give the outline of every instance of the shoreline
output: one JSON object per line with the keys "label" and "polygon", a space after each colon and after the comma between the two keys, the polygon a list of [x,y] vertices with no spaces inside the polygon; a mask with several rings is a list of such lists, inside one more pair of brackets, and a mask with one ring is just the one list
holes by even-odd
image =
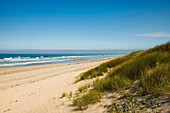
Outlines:
{"label": "shoreline", "polygon": [[[126,55],[128,53],[124,53],[120,54],[116,53],[114,54],[60,54],[62,55],[56,54],[46,54],[42,54],[38,56],[34,55],[36,54],[31,54],[26,56],[22,55],[24,56],[17,54],[13,54],[16,56],[10,55],[6,56],[0,55],[0,68],[4,68],[17,67],[29,66],[40,65],[53,64],[68,63],[80,61],[93,60],[103,58],[110,57],[114,57]],[[32,56],[33,55],[35,56]]]}
{"label": "shoreline", "polygon": [[[74,84],[73,83],[76,79],[77,76],[82,73],[103,63],[113,59],[118,58],[119,57],[107,57],[103,58],[92,60],[81,61],[69,63],[54,64],[40,65],[32,66],[16,67],[4,68],[0,68],[0,112],[8,111],[8,113],[36,113],[34,112],[38,113],[65,112],[72,112],[76,108],[72,106],[72,102],[66,98],[60,99],[61,95],[64,91],[65,92],[69,93],[71,91],[75,93],[78,87],[89,82],[90,80],[84,81]],[[64,103],[66,105],[61,105]]]}
{"label": "shoreline", "polygon": [[[55,67],[59,66],[70,65],[79,63],[92,62],[104,60],[108,59],[108,60],[110,59],[111,61],[111,59],[120,57],[122,56],[115,56],[111,57],[106,57],[94,59],[88,60],[79,61],[71,62],[59,63],[55,63],[47,64],[49,63],[45,64],[39,64],[31,65],[19,66],[5,67],[1,67],[0,70],[0,75],[11,74],[9,73],[24,71],[32,69],[37,69],[42,68],[46,67],[44,68],[51,67],[57,66]],[[11,71],[8,70],[12,70],[13,71]],[[8,72],[6,71],[10,71],[9,72]]]}

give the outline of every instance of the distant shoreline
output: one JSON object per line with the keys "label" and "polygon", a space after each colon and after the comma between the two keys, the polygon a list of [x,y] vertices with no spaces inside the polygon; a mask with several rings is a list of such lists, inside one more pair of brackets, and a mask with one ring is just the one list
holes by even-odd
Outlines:
{"label": "distant shoreline", "polygon": [[100,59],[100,58],[115,57],[120,56],[128,54],[129,53],[116,53],[104,54],[100,53],[102,54],[27,54],[29,55],[21,54],[1,54],[0,57],[0,68],[18,67],[33,66],[39,65],[54,64],[68,63],[75,62],[91,60]]}
{"label": "distant shoreline", "polygon": [[[105,60],[111,60],[115,58],[122,57],[120,56],[114,56],[112,57],[106,57],[94,59],[88,60],[78,61],[72,62],[58,63],[53,64],[55,63],[51,64],[36,64],[32,65],[18,66],[8,67],[4,67],[0,68],[0,75],[8,74],[12,72],[12,73],[16,71],[16,72],[20,71],[18,72],[32,69],[38,69],[45,68],[50,67],[48,68],[53,67],[55,67],[69,65],[79,64],[84,63],[93,62]],[[9,72],[6,72],[6,70],[9,71]],[[10,72],[11,71],[8,70],[14,70]]]}

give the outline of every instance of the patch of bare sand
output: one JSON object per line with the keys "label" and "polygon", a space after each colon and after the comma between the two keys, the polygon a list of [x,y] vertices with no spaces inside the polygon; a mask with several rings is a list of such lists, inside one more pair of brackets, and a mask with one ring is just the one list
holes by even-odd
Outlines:
{"label": "patch of bare sand", "polygon": [[106,58],[94,60],[76,62],[72,63],[54,64],[49,65],[29,66],[25,67],[5,68],[1,68],[0,71],[0,112],[17,113],[58,113],[83,112],[81,111],[76,111],[74,106],[72,106],[70,99],[66,98],[60,98],[62,93],[65,92],[69,93],[71,91],[74,93],[77,89],[80,86],[84,84],[90,82],[88,81],[84,81],[73,84],[74,80],[75,82],[75,77],[76,77],[81,73],[101,64],[102,63],[107,61],[113,59],[113,57],[111,58]]}

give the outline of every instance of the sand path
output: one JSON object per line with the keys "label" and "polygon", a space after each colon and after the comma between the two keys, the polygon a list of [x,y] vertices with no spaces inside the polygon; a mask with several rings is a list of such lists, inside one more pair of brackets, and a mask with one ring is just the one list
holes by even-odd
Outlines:
{"label": "sand path", "polygon": [[82,112],[80,111],[76,111],[74,106],[71,106],[71,101],[67,98],[60,98],[62,93],[64,92],[68,92],[72,91],[74,93],[77,89],[80,86],[90,81],[85,81],[74,84],[72,83],[75,81],[75,77],[76,77],[81,73],[88,70],[89,69],[99,65],[102,63],[112,59],[114,58],[104,58],[102,59],[101,59],[85,61],[70,63],[56,64],[47,65],[33,66],[22,67],[10,68],[1,68],[0,71],[0,112],[15,113],[54,113],[52,112],[57,113]]}

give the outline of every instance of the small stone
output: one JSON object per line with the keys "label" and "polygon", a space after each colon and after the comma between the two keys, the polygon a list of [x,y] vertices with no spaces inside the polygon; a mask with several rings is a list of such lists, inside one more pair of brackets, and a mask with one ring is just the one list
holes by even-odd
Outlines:
{"label": "small stone", "polygon": [[122,98],[124,97],[120,97],[120,98],[117,99],[119,100],[124,99]]}
{"label": "small stone", "polygon": [[107,109],[108,109],[113,106],[111,105],[107,105]]}
{"label": "small stone", "polygon": [[155,109],[156,107],[155,106],[150,109]]}
{"label": "small stone", "polygon": [[144,108],[145,107],[140,107],[140,110],[143,110]]}
{"label": "small stone", "polygon": [[104,105],[104,107],[107,107],[107,105]]}
{"label": "small stone", "polygon": [[146,104],[146,108],[150,108],[152,106],[150,104]]}
{"label": "small stone", "polygon": [[135,111],[132,111],[132,113],[135,113]]}

